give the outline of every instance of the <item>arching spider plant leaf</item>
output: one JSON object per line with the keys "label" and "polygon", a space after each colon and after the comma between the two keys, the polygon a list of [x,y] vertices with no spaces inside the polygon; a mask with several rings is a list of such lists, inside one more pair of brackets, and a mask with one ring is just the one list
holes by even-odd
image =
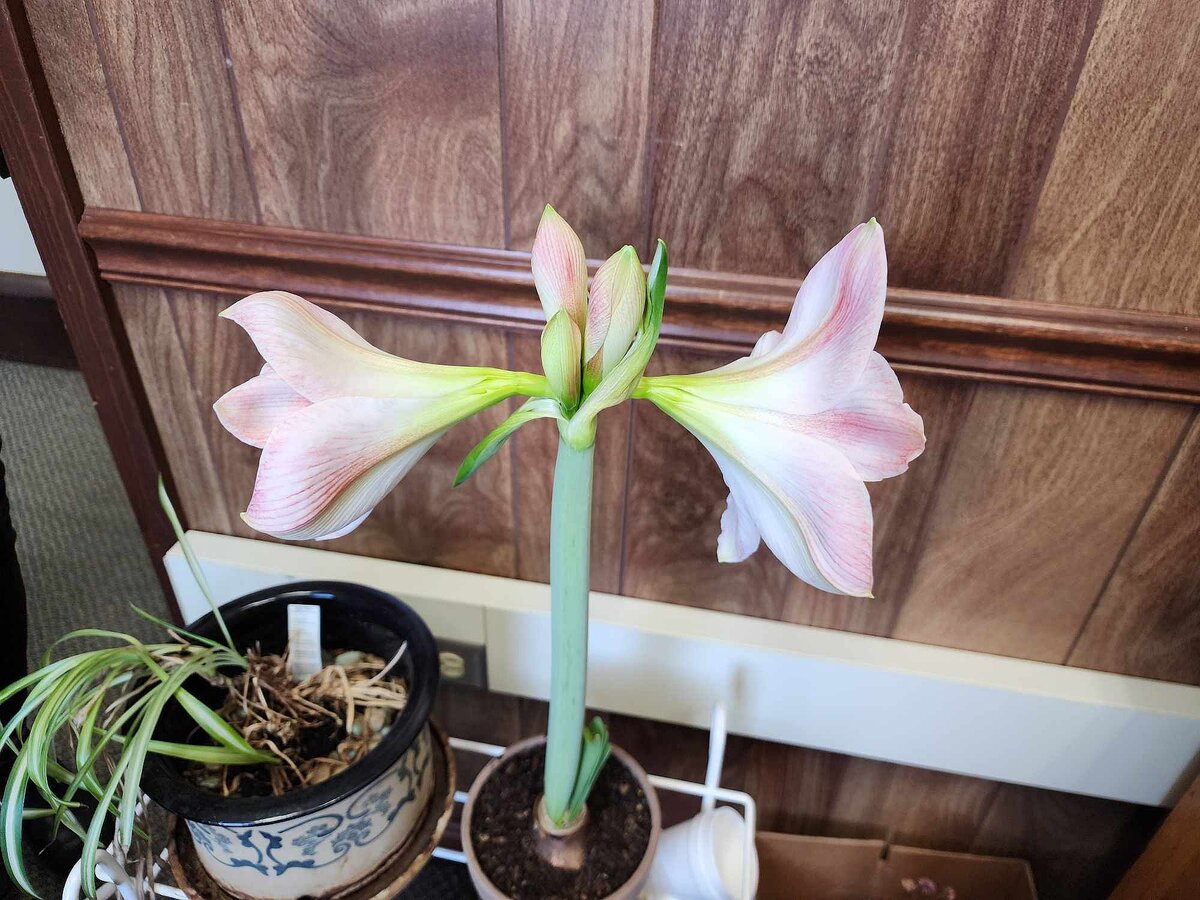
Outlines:
{"label": "arching spider plant leaf", "polygon": [[233,652],[237,652],[232,638],[199,562],[191,546],[165,487],[164,481],[160,473],[158,480],[158,493],[160,504],[168,518],[194,578],[216,619],[228,648]]}

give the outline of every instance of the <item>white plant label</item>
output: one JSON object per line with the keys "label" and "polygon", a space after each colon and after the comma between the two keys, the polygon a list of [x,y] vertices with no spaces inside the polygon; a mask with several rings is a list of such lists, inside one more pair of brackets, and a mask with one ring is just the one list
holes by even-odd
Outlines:
{"label": "white plant label", "polygon": [[288,671],[293,680],[299,682],[319,672],[322,668],[321,649],[321,607],[316,605],[294,604],[288,606],[288,638],[289,642],[288,663]]}

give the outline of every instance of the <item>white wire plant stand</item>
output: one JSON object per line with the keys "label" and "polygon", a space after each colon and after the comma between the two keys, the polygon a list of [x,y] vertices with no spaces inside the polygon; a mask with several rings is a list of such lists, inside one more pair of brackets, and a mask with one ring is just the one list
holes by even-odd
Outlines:
{"label": "white wire plant stand", "polygon": [[[702,809],[709,809],[719,802],[739,807],[745,823],[743,834],[743,863],[741,900],[754,900],[754,867],[747,862],[754,858],[757,821],[757,804],[749,793],[718,787],[725,746],[725,712],[720,705],[714,711],[706,780],[704,784],[652,774],[648,777],[656,790],[694,796],[701,800]],[[156,858],[139,886],[137,876],[128,872],[126,851],[115,841],[97,855],[96,874],[99,883],[96,900],[138,900],[143,897],[152,896],[177,900],[188,900],[188,895],[177,886],[157,879],[167,867],[168,855],[165,847]],[[504,746],[451,737],[448,742],[455,751],[495,758],[506,752]],[[81,861],[77,861],[67,878],[62,895],[63,900],[84,900]],[[442,860],[465,864],[466,858],[462,851],[437,846],[432,855]],[[456,804],[465,803],[468,792],[456,789],[454,796]],[[138,815],[149,800],[143,796],[143,804],[138,804]]]}

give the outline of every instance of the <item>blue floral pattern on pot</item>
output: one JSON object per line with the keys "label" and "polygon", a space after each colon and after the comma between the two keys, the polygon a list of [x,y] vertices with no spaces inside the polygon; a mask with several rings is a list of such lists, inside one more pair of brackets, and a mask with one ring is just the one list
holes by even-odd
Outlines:
{"label": "blue floral pattern on pot", "polygon": [[[354,862],[364,855],[360,849],[385,841],[394,846],[381,846],[377,855],[379,863],[397,849],[419,821],[433,786],[431,737],[425,729],[392,769],[350,798],[300,819],[260,826],[232,827],[186,822],[202,862],[212,874],[214,865],[230,870],[243,869],[274,881],[292,870],[314,870],[345,863],[352,850],[356,851]],[[227,884],[232,878],[228,871],[217,879]]]}

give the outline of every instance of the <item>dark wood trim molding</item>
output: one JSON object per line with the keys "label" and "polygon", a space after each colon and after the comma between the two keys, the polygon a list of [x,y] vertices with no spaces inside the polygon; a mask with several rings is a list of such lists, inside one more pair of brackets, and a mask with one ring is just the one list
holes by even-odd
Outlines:
{"label": "dark wood trim molding", "polygon": [[[236,295],[269,288],[284,289],[338,306],[379,308],[410,315],[529,329],[541,328],[542,314],[533,292],[528,253],[343,235],[107,209],[87,209],[80,231],[95,252],[105,279]],[[1190,402],[1200,401],[1200,319],[892,288],[878,348],[899,369],[959,377]],[[793,280],[675,268],[671,273],[663,343],[744,354],[761,333],[783,325],[798,285]]]}
{"label": "dark wood trim molding", "polygon": [[78,365],[61,317],[57,309],[48,279],[43,276],[4,272],[0,272],[0,347],[0,359],[63,368],[77,369]]}
{"label": "dark wood trim molding", "polygon": [[175,542],[169,525],[157,504],[157,473],[170,478],[166,462],[116,309],[91,254],[79,236],[78,223],[83,211],[83,202],[21,0],[5,0],[0,9],[0,142],[36,244],[48,270],[48,280],[80,367],[97,408],[98,416],[155,566],[166,585],[162,556]]}

